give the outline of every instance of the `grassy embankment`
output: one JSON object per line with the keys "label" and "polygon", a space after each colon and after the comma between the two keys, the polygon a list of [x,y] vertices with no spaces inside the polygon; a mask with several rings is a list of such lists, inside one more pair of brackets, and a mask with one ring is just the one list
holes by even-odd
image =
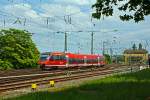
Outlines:
{"label": "grassy embankment", "polygon": [[18,97],[10,99],[8,100],[150,100],[150,69],[149,69],[138,72],[126,74],[112,76],[110,77],[98,80],[92,81],[83,85],[79,87],[73,87],[69,89],[57,92],[44,92],[32,93]]}

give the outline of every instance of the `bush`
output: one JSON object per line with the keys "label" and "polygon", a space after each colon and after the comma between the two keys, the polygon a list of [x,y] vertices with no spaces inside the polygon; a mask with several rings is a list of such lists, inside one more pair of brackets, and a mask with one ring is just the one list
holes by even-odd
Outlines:
{"label": "bush", "polygon": [[[1,30],[0,33],[0,45],[1,49],[0,50],[1,68],[7,69],[11,68],[18,69],[23,68],[27,68],[36,67],[37,66],[37,62],[39,58],[39,52],[36,47],[31,38],[31,33],[28,32],[28,31],[13,29],[9,29],[7,30]],[[5,67],[7,68],[4,68]]]}
{"label": "bush", "polygon": [[2,61],[0,58],[0,70],[9,70],[13,68],[13,66],[10,62],[6,61]]}
{"label": "bush", "polygon": [[104,54],[106,63],[109,64],[113,63],[112,62],[111,58],[108,54]]}

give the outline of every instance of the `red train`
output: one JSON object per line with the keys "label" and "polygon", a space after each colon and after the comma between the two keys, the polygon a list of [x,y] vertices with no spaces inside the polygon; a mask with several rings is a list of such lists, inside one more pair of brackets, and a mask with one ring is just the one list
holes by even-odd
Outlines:
{"label": "red train", "polygon": [[45,52],[47,53],[42,53],[40,59],[38,63],[41,67],[43,69],[59,68],[75,67],[79,67],[94,66],[103,66],[107,63],[105,63],[105,59],[104,56],[100,55],[96,55],[80,54],[67,53],[61,52]]}

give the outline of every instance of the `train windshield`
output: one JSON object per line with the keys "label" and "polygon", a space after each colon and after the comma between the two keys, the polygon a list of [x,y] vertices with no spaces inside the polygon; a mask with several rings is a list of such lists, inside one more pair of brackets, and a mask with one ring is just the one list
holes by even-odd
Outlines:
{"label": "train windshield", "polygon": [[40,57],[40,60],[45,60],[50,56],[48,55],[42,54]]}

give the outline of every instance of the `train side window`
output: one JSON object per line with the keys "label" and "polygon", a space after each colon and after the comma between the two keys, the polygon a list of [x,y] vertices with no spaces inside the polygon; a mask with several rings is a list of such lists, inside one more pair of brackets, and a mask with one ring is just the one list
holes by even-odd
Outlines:
{"label": "train side window", "polygon": [[78,64],[78,59],[77,58],[74,59],[76,64],[77,62]]}
{"label": "train side window", "polygon": [[56,55],[52,55],[50,58],[50,60],[66,60],[66,57],[64,56]]}
{"label": "train side window", "polygon": [[87,59],[87,63],[89,63],[89,59]]}
{"label": "train side window", "polygon": [[77,63],[80,63],[80,60],[78,58],[76,59]]}
{"label": "train side window", "polygon": [[82,63],[84,63],[84,59],[82,59]]}
{"label": "train side window", "polygon": [[60,60],[66,60],[65,56],[60,56]]}
{"label": "train side window", "polygon": [[72,59],[73,63],[76,63],[76,59],[72,58],[74,59]]}
{"label": "train side window", "polygon": [[79,59],[79,63],[81,63],[81,59]]}
{"label": "train side window", "polygon": [[59,60],[61,58],[58,56],[53,55],[52,57],[51,55],[51,60]]}
{"label": "train side window", "polygon": [[72,64],[73,60],[72,62],[72,58],[69,59],[69,64]]}

